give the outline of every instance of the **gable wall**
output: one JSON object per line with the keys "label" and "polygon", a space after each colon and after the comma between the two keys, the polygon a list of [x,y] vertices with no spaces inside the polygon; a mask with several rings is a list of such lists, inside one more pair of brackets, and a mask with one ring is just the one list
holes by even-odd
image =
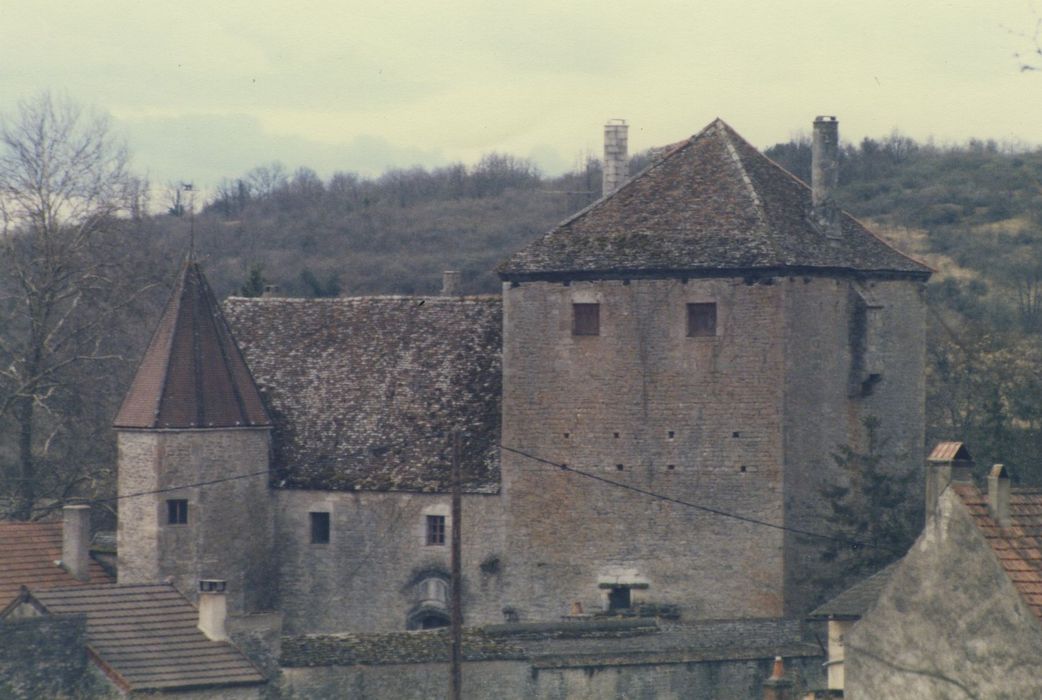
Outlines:
{"label": "gable wall", "polygon": [[[781,522],[781,404],[784,367],[781,338],[782,295],[778,285],[747,284],[741,279],[658,280],[524,284],[504,287],[504,355],[503,444],[632,485],[700,504],[772,522]],[[679,605],[684,619],[771,616],[783,612],[781,533],[654,499],[555,469],[503,451],[502,464],[509,577],[506,603],[517,609],[523,621],[559,618],[577,600],[589,612],[606,603],[605,581],[640,579],[649,587],[633,591],[634,598]],[[717,302],[717,338],[687,338],[686,303]],[[572,336],[572,303],[600,302],[600,336]]]}
{"label": "gable wall", "polygon": [[944,697],[1017,698],[1042,697],[1042,679],[1036,670],[1042,654],[1042,627],[1021,598],[956,494],[948,489],[940,497],[938,515],[927,527],[894,572],[875,606],[854,627],[846,643],[846,696],[854,700],[903,700],[907,698]]}

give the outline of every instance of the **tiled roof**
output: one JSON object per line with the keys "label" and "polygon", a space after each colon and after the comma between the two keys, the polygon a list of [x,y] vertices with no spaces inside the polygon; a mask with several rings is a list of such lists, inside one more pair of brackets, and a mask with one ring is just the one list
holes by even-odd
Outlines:
{"label": "tiled roof", "polygon": [[16,596],[23,585],[41,589],[62,586],[82,586],[114,583],[112,577],[108,575],[98,562],[90,559],[88,569],[89,579],[81,582],[56,563],[62,559],[63,524],[59,522],[0,522],[0,609]]}
{"label": "tiled roof", "polygon": [[926,277],[931,270],[888,245],[847,214],[840,214],[842,236],[831,238],[810,222],[811,188],[756,150],[721,120],[715,121],[695,136],[666,150],[660,158],[614,193],[591,205],[508,259],[497,270],[508,280],[679,272],[708,275],[758,270],[805,272],[815,270],[872,272]]}
{"label": "tiled roof", "polygon": [[852,586],[810,613],[807,618],[816,619],[838,618],[843,619],[859,619],[878,599],[883,588],[896,569],[897,561]]}
{"label": "tiled roof", "polygon": [[170,585],[122,585],[100,586],[43,590],[31,589],[30,597],[51,614],[84,614],[87,620],[87,641],[89,649],[100,662],[102,669],[124,690],[162,690],[264,683],[265,679],[253,664],[231,643],[210,641],[198,628],[198,612],[190,602]]}
{"label": "tiled roof", "polygon": [[245,363],[230,333],[212,292],[197,264],[189,261],[185,266],[140,364],[130,389],[114,422],[116,428],[208,428],[270,425],[270,420]]}
{"label": "tiled roof", "polygon": [[957,460],[970,460],[972,459],[963,442],[947,441],[949,442],[939,442],[929,456],[927,461],[934,462],[945,462]]}
{"label": "tiled roof", "polygon": [[988,508],[988,497],[973,484],[953,484],[954,489],[974,519],[977,526],[989,543],[1009,577],[1035,615],[1042,621],[1042,490],[1035,488],[1012,488],[1010,498],[1010,527],[1000,528],[995,520],[990,516]]}
{"label": "tiled roof", "polygon": [[233,298],[226,301],[226,315],[273,416],[273,484],[284,487],[341,490],[397,490],[433,492],[449,490],[450,430],[461,429],[464,488],[471,492],[497,492],[499,483],[498,447],[500,424],[502,304],[499,297],[366,297],[333,299]]}

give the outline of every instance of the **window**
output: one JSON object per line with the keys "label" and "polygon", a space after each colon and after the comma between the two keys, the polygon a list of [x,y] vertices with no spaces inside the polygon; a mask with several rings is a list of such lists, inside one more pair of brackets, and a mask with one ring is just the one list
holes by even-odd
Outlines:
{"label": "window", "polygon": [[327,512],[309,512],[310,521],[311,544],[328,544],[330,541],[330,514]]}
{"label": "window", "polygon": [[427,515],[426,520],[427,525],[426,532],[426,545],[445,545],[445,524],[446,518],[442,515]]}
{"label": "window", "polygon": [[169,499],[167,502],[167,523],[173,525],[179,525],[187,524],[188,520],[188,503],[187,499]]}
{"label": "window", "polygon": [[580,336],[595,336],[599,335],[599,304],[595,303],[573,303],[573,335]]}
{"label": "window", "polygon": [[630,588],[626,586],[620,586],[610,589],[608,597],[610,611],[623,610],[628,610],[631,606],[631,601]]}
{"label": "window", "polygon": [[687,308],[687,337],[716,337],[716,303],[688,303]]}

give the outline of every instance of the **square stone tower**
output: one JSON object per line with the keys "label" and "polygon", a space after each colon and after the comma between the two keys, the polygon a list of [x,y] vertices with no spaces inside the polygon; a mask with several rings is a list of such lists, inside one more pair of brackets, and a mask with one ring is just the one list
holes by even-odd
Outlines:
{"label": "square stone tower", "polygon": [[251,375],[198,264],[189,261],[185,266],[117,416],[119,521],[117,537],[119,583],[154,583],[170,579],[184,593],[194,599],[201,579],[227,580],[229,612],[238,613],[272,608],[275,592],[272,523],[268,477],[271,422]]}
{"label": "square stone tower", "polygon": [[[820,569],[819,542],[719,512],[796,529],[826,532],[820,486],[838,478],[831,455],[840,445],[860,446],[864,417],[875,416],[895,453],[907,453],[911,469],[921,462],[924,425],[924,307],[921,290],[931,270],[892,248],[832,204],[835,164],[816,161],[815,172],[824,174],[813,190],[764,156],[719,119],[689,139],[670,147],[644,171],[500,265],[504,303],[502,491],[505,510],[510,602],[524,619],[555,619],[577,601],[587,609],[626,607],[641,601],[679,606],[684,619],[766,617],[801,614],[817,596],[809,574]],[[835,118],[818,118],[816,158],[835,158]],[[655,492],[697,507],[650,497],[639,490]],[[555,468],[532,457],[570,467]]]}

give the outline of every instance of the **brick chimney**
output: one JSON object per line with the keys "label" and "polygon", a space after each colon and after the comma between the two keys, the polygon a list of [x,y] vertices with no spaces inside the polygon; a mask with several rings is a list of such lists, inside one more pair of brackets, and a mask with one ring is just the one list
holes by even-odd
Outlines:
{"label": "brick chimney", "polygon": [[775,658],[771,676],[763,683],[763,700],[794,700],[793,693],[793,684],[792,680],[785,677],[784,663],[782,657],[778,656]]}
{"label": "brick chimney", "polygon": [[617,190],[628,177],[628,126],[623,119],[610,119],[604,127],[604,154],[602,195],[606,196]]}
{"label": "brick chimney", "polygon": [[812,202],[811,218],[815,225],[829,237],[836,238],[842,236],[839,214],[834,198],[838,182],[838,122],[835,116],[818,116],[813,123],[812,158],[811,172]]}
{"label": "brick chimney", "polygon": [[89,506],[80,504],[63,506],[63,514],[62,565],[71,575],[80,580],[85,581],[89,579],[90,510]]}
{"label": "brick chimney", "polygon": [[443,271],[442,276],[442,285],[441,296],[458,296],[461,292],[461,273],[458,271]]}
{"label": "brick chimney", "polygon": [[940,494],[953,482],[972,483],[972,472],[974,464],[972,457],[963,443],[950,441],[938,443],[928,458],[926,470],[926,515],[928,520],[935,512]]}
{"label": "brick chimney", "polygon": [[989,474],[988,479],[988,509],[991,516],[1001,528],[1008,528],[1011,524],[1010,497],[1011,487],[1008,473],[1003,464],[995,464]]}
{"label": "brick chimney", "polygon": [[226,595],[226,581],[213,579],[199,581],[199,595],[198,604],[199,618],[198,627],[210,641],[228,641],[228,636],[226,630],[227,608]]}

